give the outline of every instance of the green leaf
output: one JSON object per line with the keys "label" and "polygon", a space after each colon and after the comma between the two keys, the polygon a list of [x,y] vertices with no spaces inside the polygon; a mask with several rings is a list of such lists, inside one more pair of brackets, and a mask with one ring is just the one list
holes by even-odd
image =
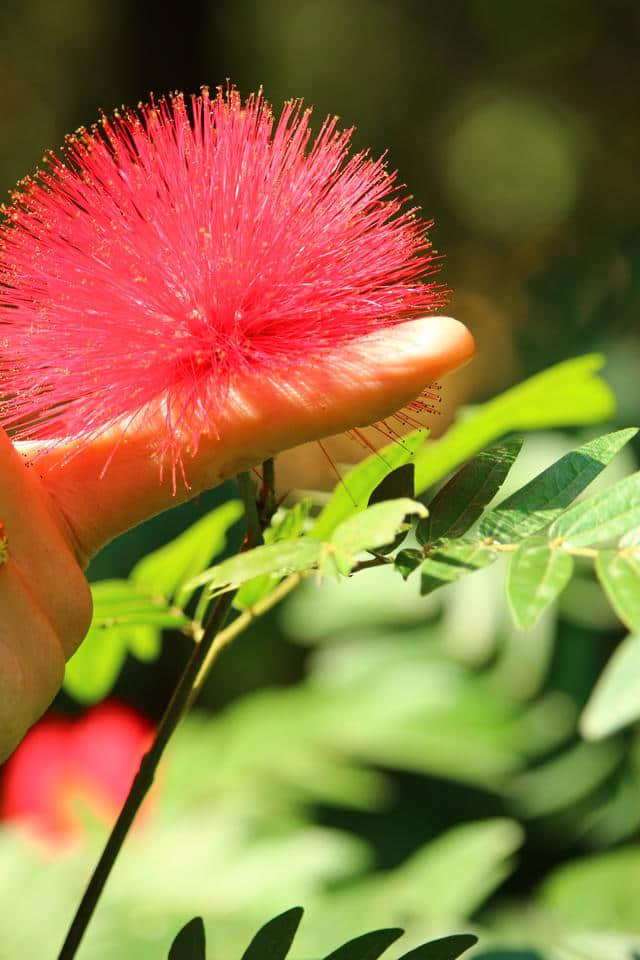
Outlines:
{"label": "green leaf", "polygon": [[259,576],[270,574],[279,577],[311,568],[318,564],[325,545],[314,539],[303,537],[295,540],[260,546],[234,556],[203,572],[185,585],[189,590],[205,585],[213,592],[224,592],[234,589],[247,581]]}
{"label": "green leaf", "polygon": [[446,584],[457,580],[462,576],[473,572],[489,565],[497,559],[498,553],[489,547],[476,541],[460,539],[445,542],[441,547],[425,560],[421,567],[421,593],[425,595]]}
{"label": "green leaf", "polygon": [[[403,497],[413,498],[414,486],[414,463],[408,463],[396,469],[383,480],[376,488],[369,499],[369,505]],[[398,533],[391,543],[377,548],[378,552],[382,554],[389,554],[399,547],[406,537],[407,531]]]}
{"label": "green leaf", "polygon": [[152,662],[159,656],[161,649],[161,630],[154,626],[147,624],[133,624],[120,628],[116,628],[122,635],[129,652],[137,659],[143,662]]}
{"label": "green leaf", "polygon": [[628,531],[620,540],[618,544],[620,548],[624,548],[640,546],[640,525]]}
{"label": "green leaf", "polygon": [[555,520],[549,530],[549,537],[565,541],[576,547],[587,546],[604,542],[618,537],[637,526],[640,521],[640,470],[606,489],[569,509]]}
{"label": "green leaf", "polygon": [[405,581],[410,575],[424,560],[424,555],[422,551],[411,548],[400,550],[394,559],[394,567],[402,576]]}
{"label": "green leaf", "polygon": [[92,704],[104,698],[114,686],[128,653],[143,661],[154,660],[161,653],[161,628],[183,628],[189,621],[181,611],[168,608],[165,602],[127,580],[104,580],[92,584],[93,610],[92,624],[84,641],[66,665],[63,686],[64,690],[77,701],[86,705]]}
{"label": "green leaf", "polygon": [[84,641],[66,664],[63,685],[64,691],[81,704],[88,705],[98,702],[108,694],[115,684],[127,654],[126,640],[121,630],[115,628],[105,631],[95,628],[91,628]]}
{"label": "green leaf", "polygon": [[598,354],[589,354],[560,363],[514,387],[494,399],[471,410],[440,439],[426,444],[416,455],[416,494],[421,493],[442,479],[485,447],[508,433],[562,426],[571,426],[600,422],[609,418],[616,407],[612,392],[606,383],[596,375],[604,363],[604,357]]}
{"label": "green leaf", "polygon": [[394,540],[399,528],[407,516],[415,515],[423,517],[427,515],[427,509],[420,503],[406,497],[378,503],[351,517],[340,525],[334,532],[331,541],[336,551],[348,559],[351,564],[357,554],[365,550],[373,550],[386,545]]}
{"label": "green leaf", "polygon": [[[264,531],[264,542],[269,544],[298,538],[302,533],[309,514],[312,502],[310,498],[305,498],[289,509],[282,508],[277,511],[270,526]],[[280,579],[270,574],[264,574],[243,584],[234,600],[233,606],[237,609],[242,610],[253,606],[270,593]]]}
{"label": "green leaf", "polygon": [[640,632],[640,549],[631,553],[622,553],[612,550],[599,551],[595,565],[598,577],[616,613],[631,632]]}
{"label": "green leaf", "polygon": [[93,611],[92,628],[108,628],[114,626],[122,626],[147,624],[157,627],[180,628],[189,622],[187,617],[178,609],[169,607],[163,598],[152,595],[148,590],[137,585],[129,580],[114,580],[95,581],[91,586],[93,602]]}
{"label": "green leaf", "polygon": [[435,496],[429,504],[429,517],[418,525],[417,536],[421,543],[428,543],[446,536],[453,538],[462,536],[476,521],[501,487],[522,447],[523,438],[514,438],[484,451],[464,466]]}
{"label": "green leaf", "polygon": [[203,570],[211,558],[223,551],[226,545],[228,531],[243,516],[243,506],[241,500],[230,500],[200,519],[174,540],[145,557],[137,563],[131,574],[131,578],[135,583],[145,586],[170,601],[178,596],[182,606],[186,606],[194,590],[182,589],[185,583]]}
{"label": "green leaf", "polygon": [[303,908],[295,907],[272,919],[259,930],[244,953],[241,960],[284,960],[288,953],[303,914]]}
{"label": "green leaf", "polygon": [[369,505],[391,499],[406,498],[414,498],[414,486],[415,468],[413,463],[407,463],[397,468],[387,475],[376,487],[371,494],[368,501]]}
{"label": "green leaf", "polygon": [[559,595],[566,586],[572,575],[574,563],[572,556],[560,549],[555,549],[543,538],[533,537],[523,542],[511,558],[506,583],[507,595],[511,611],[516,625],[522,630],[528,630],[532,628],[545,610]]}
{"label": "green leaf", "polygon": [[353,514],[365,508],[373,492],[383,479],[398,467],[408,463],[422,446],[428,434],[427,430],[421,429],[413,432],[400,440],[393,442],[364,460],[346,474],[343,480],[336,487],[329,501],[319,515],[309,535],[320,540],[328,539],[339,524]]}
{"label": "green leaf", "polygon": [[471,934],[457,934],[428,942],[410,951],[397,960],[455,960],[478,942],[478,938]]}
{"label": "green leaf", "polygon": [[637,433],[637,429],[625,429],[608,434],[590,441],[564,456],[542,473],[505,500],[482,520],[479,529],[479,536],[505,542],[513,542],[524,539],[546,526],[562,513],[611,461],[624,445]]}
{"label": "green leaf", "polygon": [[206,960],[206,948],[204,924],[201,917],[195,917],[180,930],[170,949],[168,960]]}
{"label": "green leaf", "polygon": [[627,637],[614,652],[599,678],[588,702],[581,716],[580,727],[583,736],[591,740],[599,740],[635,721],[640,717],[640,632]]}
{"label": "green leaf", "polygon": [[279,508],[272,520],[271,524],[264,532],[265,543],[270,543],[297,538],[303,533],[304,527],[310,512],[312,504],[311,498],[304,498],[289,508]]}
{"label": "green leaf", "polygon": [[324,960],[377,960],[385,950],[403,934],[404,930],[400,928],[390,928],[370,932],[357,937],[349,941],[328,955]]}

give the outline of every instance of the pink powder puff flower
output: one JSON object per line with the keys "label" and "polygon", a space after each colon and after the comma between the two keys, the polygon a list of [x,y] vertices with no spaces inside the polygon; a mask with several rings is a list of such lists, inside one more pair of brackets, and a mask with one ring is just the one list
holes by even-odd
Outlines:
{"label": "pink powder puff flower", "polygon": [[83,808],[106,825],[116,815],[125,798],[142,756],[151,743],[153,731],[149,722],[132,708],[116,701],[105,701],[75,720],[53,714],[47,715],[30,731],[4,767],[0,790],[0,819],[24,826],[28,832],[43,841],[52,852],[65,850],[82,839],[86,832],[83,822]]}
{"label": "pink powder puff flower", "polygon": [[158,443],[176,466],[185,451],[195,452],[202,434],[215,434],[217,417],[233,378],[249,373],[273,380],[375,330],[436,311],[446,300],[442,285],[422,282],[438,268],[423,223],[402,197],[395,174],[365,152],[349,156],[351,130],[339,131],[336,118],[327,118],[313,140],[308,115],[299,101],[286,102],[277,121],[260,92],[244,102],[233,87],[211,97],[205,88],[187,104],[180,94],[116,114],[67,138],[62,159],[50,152],[46,167],[17,186],[0,229],[0,423],[18,438],[44,440],[47,447],[69,442],[76,451],[118,423],[127,430],[143,426],[150,410],[161,411],[166,424]]}

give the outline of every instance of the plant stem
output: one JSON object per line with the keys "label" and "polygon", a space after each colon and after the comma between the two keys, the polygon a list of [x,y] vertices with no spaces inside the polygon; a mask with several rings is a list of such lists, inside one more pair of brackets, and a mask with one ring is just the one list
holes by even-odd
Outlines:
{"label": "plant stem", "polygon": [[265,613],[283,599],[305,579],[312,571],[306,570],[288,576],[265,597],[254,605],[244,611],[228,626],[218,633],[203,662],[200,673],[194,682],[189,703],[189,707],[198,695],[212,665],[219,653],[237,636],[250,626],[253,621]]}
{"label": "plant stem", "polygon": [[254,487],[250,476],[247,471],[237,475],[237,480],[241,496],[244,504],[247,527],[247,546],[251,548],[259,546],[264,543],[261,524],[259,518]]}
{"label": "plant stem", "polygon": [[[201,640],[195,646],[162,717],[150,749],[143,757],[126,799],[88,884],[58,956],[58,960],[73,960],[115,862],[137,813],[154,780],[157,768],[169,739],[188,710],[210,667],[218,654],[240,630],[226,636],[222,643],[218,642],[225,633],[222,629],[231,607],[236,591],[231,591],[221,596],[215,604],[205,625]],[[247,536],[244,548],[262,543],[262,532],[259,524],[253,486],[248,473],[237,476],[246,511]]]}
{"label": "plant stem", "polygon": [[258,501],[258,510],[261,524],[263,529],[268,527],[277,508],[275,493],[275,470],[273,457],[263,461],[262,470],[262,484]]}

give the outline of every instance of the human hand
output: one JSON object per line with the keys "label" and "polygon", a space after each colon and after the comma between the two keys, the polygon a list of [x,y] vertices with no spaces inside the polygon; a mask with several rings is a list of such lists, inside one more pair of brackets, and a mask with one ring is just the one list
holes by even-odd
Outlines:
{"label": "human hand", "polygon": [[100,547],[126,529],[289,447],[383,419],[416,397],[425,385],[467,361],[474,351],[473,339],[464,326],[448,317],[431,317],[404,323],[364,337],[302,368],[282,372],[277,381],[247,374],[232,381],[226,403],[216,420],[216,432],[202,436],[196,455],[186,454],[185,465],[189,488],[180,483],[174,495],[168,463],[161,483],[157,441],[164,422],[160,411],[149,413],[141,427],[131,434],[115,428],[69,458],[69,447],[57,447],[45,453],[37,443],[12,444],[0,430],[0,515],[8,541],[9,559],[0,568],[0,760],[6,757],[47,707],[61,685],[65,661],[74,653],[87,631],[91,617],[91,596],[82,568]]}

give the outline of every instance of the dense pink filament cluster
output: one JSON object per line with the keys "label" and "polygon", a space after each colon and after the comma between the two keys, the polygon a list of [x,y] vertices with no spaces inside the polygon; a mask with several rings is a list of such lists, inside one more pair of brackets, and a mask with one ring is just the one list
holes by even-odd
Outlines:
{"label": "dense pink filament cluster", "polygon": [[62,159],[50,153],[45,170],[18,185],[0,228],[0,422],[23,438],[86,442],[117,423],[138,426],[150,410],[161,410],[167,423],[163,443],[179,460],[183,447],[196,448],[201,433],[216,431],[216,413],[233,378],[248,371],[274,379],[374,330],[436,310],[445,300],[441,285],[423,282],[436,268],[423,223],[399,196],[396,177],[366,153],[348,156],[351,131],[338,131],[335,118],[327,118],[315,140],[311,136],[308,113],[299,102],[286,102],[277,122],[260,93],[243,101],[233,88],[211,97],[205,89],[188,104],[180,94],[105,118],[90,131],[82,129],[67,139]]}

